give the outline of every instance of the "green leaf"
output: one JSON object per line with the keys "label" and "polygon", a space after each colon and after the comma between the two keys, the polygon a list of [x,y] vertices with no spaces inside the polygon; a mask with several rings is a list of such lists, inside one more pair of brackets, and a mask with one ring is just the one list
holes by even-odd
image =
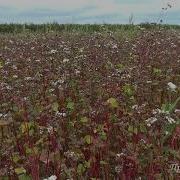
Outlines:
{"label": "green leaf", "polygon": [[77,168],[78,175],[79,173],[80,175],[84,173],[86,169],[85,168],[83,164],[79,164]]}
{"label": "green leaf", "polygon": [[102,165],[106,165],[109,164],[105,161],[100,161],[100,164]]}
{"label": "green leaf", "polygon": [[0,60],[0,69],[3,68],[3,62],[4,61]]}
{"label": "green leaf", "polygon": [[32,136],[33,136],[34,132],[34,129],[30,129],[29,131],[29,135]]}
{"label": "green leaf", "polygon": [[92,137],[90,135],[86,135],[84,138],[84,139],[87,144],[91,144],[92,142]]}
{"label": "green leaf", "polygon": [[71,111],[75,110],[74,109],[74,102],[70,101],[67,103],[67,109],[69,109]]}
{"label": "green leaf", "polygon": [[9,180],[9,177],[7,176],[3,176],[2,175],[1,180]]}
{"label": "green leaf", "polygon": [[135,127],[133,132],[137,135],[138,133],[138,129],[136,128]]}
{"label": "green leaf", "polygon": [[21,132],[24,133],[28,131],[29,127],[28,123],[26,122],[24,123],[22,123],[21,126]]}
{"label": "green leaf", "polygon": [[171,149],[169,149],[170,154],[175,155],[173,156],[177,158],[180,159],[180,157],[179,152]]}
{"label": "green leaf", "polygon": [[85,166],[86,168],[90,168],[91,164],[91,163],[90,159],[89,161],[85,161]]}
{"label": "green leaf", "polygon": [[114,98],[111,98],[107,100],[107,103],[111,106],[109,107],[116,108],[120,105],[119,104],[118,101]]}
{"label": "green leaf", "polygon": [[[22,133],[26,133],[26,132],[31,130],[31,134],[32,134],[32,130],[34,133],[34,128],[33,130],[34,125],[32,122],[25,122],[23,123],[22,123],[20,128]],[[29,131],[29,133],[30,133],[30,132]]]}
{"label": "green leaf", "polygon": [[123,91],[125,95],[130,97],[134,95],[134,87],[129,84],[127,84],[123,86]]}
{"label": "green leaf", "polygon": [[170,109],[170,113],[173,112],[176,106],[180,100],[180,98],[179,96],[173,104],[172,104]]}
{"label": "green leaf", "polygon": [[140,124],[140,131],[144,133],[148,132],[147,131],[146,126],[144,124]]}
{"label": "green leaf", "polygon": [[153,74],[157,75],[157,76],[161,75],[162,71],[162,70],[157,68],[153,68]]}
{"label": "green leaf", "polygon": [[22,167],[18,168],[15,168],[15,173],[18,175],[27,173],[26,172],[26,170]]}
{"label": "green leaf", "polygon": [[14,154],[12,158],[14,163],[16,163],[20,160],[20,156],[18,154]]}
{"label": "green leaf", "polygon": [[118,70],[124,70],[124,68],[125,68],[123,64],[117,64],[116,67]]}
{"label": "green leaf", "polygon": [[174,110],[179,101],[180,101],[180,97],[178,97],[174,103],[169,103],[163,104],[161,109],[165,112],[170,113],[172,113]]}
{"label": "green leaf", "polygon": [[105,132],[104,131],[100,133],[100,138],[105,141],[106,139],[107,141],[107,136]]}
{"label": "green leaf", "polygon": [[86,117],[82,117],[80,120],[80,122],[85,123],[89,122],[88,121],[88,118]]}
{"label": "green leaf", "polygon": [[19,175],[18,178],[20,180],[29,180],[33,179],[29,176],[25,174],[21,174],[23,175]]}
{"label": "green leaf", "polygon": [[111,115],[110,119],[112,123],[116,123],[118,120],[118,118],[116,114],[111,114]]}
{"label": "green leaf", "polygon": [[33,153],[33,150],[31,148],[27,147],[26,148],[26,153],[29,155]]}
{"label": "green leaf", "polygon": [[134,127],[130,125],[129,124],[128,131],[130,132],[134,132]]}
{"label": "green leaf", "polygon": [[54,102],[52,105],[52,110],[56,112],[58,111],[59,105],[57,102]]}

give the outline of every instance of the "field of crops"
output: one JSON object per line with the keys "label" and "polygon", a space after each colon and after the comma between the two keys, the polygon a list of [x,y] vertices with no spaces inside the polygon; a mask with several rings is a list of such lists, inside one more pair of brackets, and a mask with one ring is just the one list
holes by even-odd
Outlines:
{"label": "field of crops", "polygon": [[180,44],[180,31],[160,28],[148,30],[141,28],[135,33],[121,33],[108,31],[104,32],[83,33],[73,32],[26,33],[18,34],[0,34],[0,179],[21,180],[37,180],[41,179],[56,180],[64,180],[69,179],[76,180],[109,180],[113,179],[122,180],[162,180],[166,179],[175,180],[180,179]]}

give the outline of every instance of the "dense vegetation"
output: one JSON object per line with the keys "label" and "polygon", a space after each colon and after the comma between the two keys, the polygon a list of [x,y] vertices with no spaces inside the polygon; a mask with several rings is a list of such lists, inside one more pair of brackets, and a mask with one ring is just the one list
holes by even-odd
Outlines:
{"label": "dense vegetation", "polygon": [[[25,25],[25,30],[37,31],[42,28],[41,33],[4,34],[0,36],[0,175],[1,179],[30,179],[37,180],[45,178],[58,179],[121,179],[125,180],[144,179],[154,180],[169,179],[179,179],[180,153],[180,112],[179,108],[180,84],[180,33],[178,29],[158,27],[147,30],[142,27],[116,25],[122,27],[121,31],[112,31],[117,26],[106,26],[58,25],[54,24],[53,30],[62,31],[65,33],[44,33],[49,25]],[[0,25],[0,32],[21,32],[24,25]],[[88,31],[93,33],[79,33]]]}
{"label": "dense vegetation", "polygon": [[100,25],[96,24],[92,25],[88,24],[84,25],[78,24],[60,24],[56,23],[42,24],[15,24],[11,23],[13,24],[0,24],[0,33],[18,33],[37,32],[41,33],[54,32],[76,32],[74,31],[81,32],[93,32],[116,31],[130,31],[139,30],[139,28],[152,29],[157,29],[161,28],[166,29],[173,29],[180,30],[180,25],[165,25],[149,23],[144,23],[137,25],[125,24],[127,25],[113,24],[115,25],[105,24]]}

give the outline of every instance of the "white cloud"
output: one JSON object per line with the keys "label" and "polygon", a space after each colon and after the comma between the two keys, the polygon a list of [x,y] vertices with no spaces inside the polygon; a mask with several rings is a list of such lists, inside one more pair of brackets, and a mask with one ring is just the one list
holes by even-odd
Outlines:
{"label": "white cloud", "polygon": [[67,9],[71,8],[70,9],[79,7],[83,7],[90,3],[90,1],[88,0],[0,0],[0,5],[3,6],[9,6],[14,7],[19,9],[26,8],[24,9],[35,8],[53,8],[60,9],[64,8]]}
{"label": "white cloud", "polygon": [[131,12],[140,12],[138,13],[145,12],[152,12],[160,10],[162,6],[168,2],[170,2],[174,5],[173,8],[175,10],[180,10],[180,0],[137,0],[136,2],[133,0],[0,0],[0,6],[5,6],[14,7],[20,9],[41,8],[48,8],[60,10],[66,10],[70,11],[70,10],[83,8],[87,7],[92,6],[96,7],[97,14],[103,12],[109,13],[112,12],[122,12],[128,14]]}
{"label": "white cloud", "polygon": [[[123,0],[30,0],[0,0],[0,6],[10,6],[18,8],[32,8],[36,7],[41,8],[49,8],[62,9],[66,9],[81,8],[89,6],[96,6],[100,9],[106,9],[107,11],[109,10],[116,9],[120,7],[126,8],[123,10],[125,10],[129,7],[127,6],[131,6],[131,8],[135,7],[138,9],[133,9],[136,11],[141,10],[141,6],[144,7],[144,10],[154,11],[154,9],[161,8],[161,7],[163,4],[164,3],[171,2],[177,5],[173,8],[180,8],[180,1],[178,0],[164,0],[166,1],[158,0],[143,0],[145,1],[139,0],[135,0],[137,1],[131,0],[132,1],[128,0],[129,1]],[[140,9],[138,7],[139,5]],[[153,8],[153,9],[150,8],[154,7]]]}
{"label": "white cloud", "polygon": [[[23,13],[28,11],[30,12],[35,9],[39,10],[44,9],[45,9],[48,14],[48,9],[52,11],[53,10],[56,12],[65,12],[67,16],[72,16],[72,12],[73,14],[74,12],[73,17],[90,17],[93,19],[92,17],[101,16],[108,16],[110,15],[115,17],[120,16],[129,17],[132,12],[136,18],[138,15],[157,14],[160,12],[162,7],[165,7],[166,3],[170,1],[173,6],[170,10],[170,12],[180,11],[180,0],[0,0],[0,8],[1,6],[10,7],[16,9],[16,13],[18,14]],[[13,11],[12,9],[13,13],[15,13],[14,9]]]}

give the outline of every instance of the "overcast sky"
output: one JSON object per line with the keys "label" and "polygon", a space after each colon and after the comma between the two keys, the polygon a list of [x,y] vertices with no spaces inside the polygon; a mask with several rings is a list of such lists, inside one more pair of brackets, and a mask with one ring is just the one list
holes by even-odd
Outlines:
{"label": "overcast sky", "polygon": [[[132,13],[134,23],[147,22],[157,22],[158,18],[162,16],[164,23],[175,24],[180,24],[180,0],[0,0],[0,23],[11,22],[17,22],[21,23],[26,22],[42,23],[47,22],[51,22],[55,21],[61,23],[128,23],[129,18]],[[167,3],[169,3],[173,6],[165,13],[161,12],[162,8],[167,6]]]}

